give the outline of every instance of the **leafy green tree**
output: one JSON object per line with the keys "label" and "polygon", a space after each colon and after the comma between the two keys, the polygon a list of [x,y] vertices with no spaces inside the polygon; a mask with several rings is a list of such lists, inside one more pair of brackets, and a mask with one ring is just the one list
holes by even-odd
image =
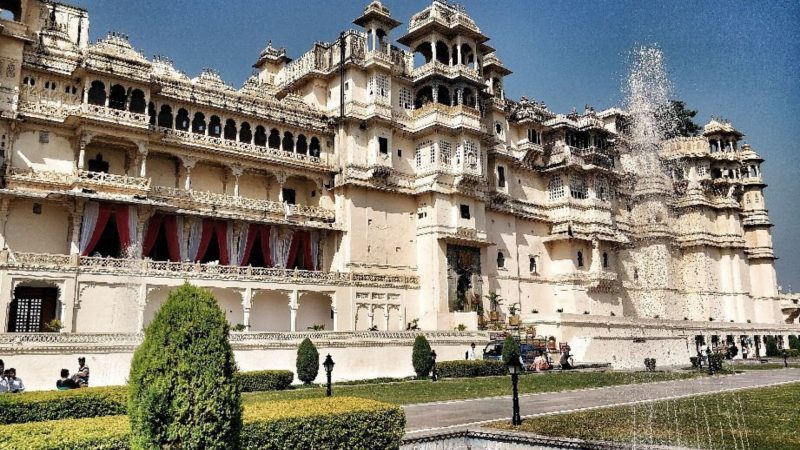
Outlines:
{"label": "leafy green tree", "polygon": [[233,378],[237,371],[232,349],[228,340],[229,325],[211,292],[187,284],[171,292],[146,330],[144,340],[134,354],[129,377],[129,397],[128,410],[131,427],[131,448],[136,449],[225,449],[238,448],[242,419],[242,410],[239,387]]}
{"label": "leafy green tree", "polygon": [[520,348],[519,344],[513,337],[509,335],[505,339],[502,352],[502,361],[506,364],[513,360],[518,362],[520,355]]}
{"label": "leafy green tree", "polygon": [[789,348],[792,349],[800,350],[800,339],[795,335],[790,335],[789,338]]}
{"label": "leafy green tree", "polygon": [[765,340],[766,352],[766,356],[771,357],[775,357],[780,356],[780,351],[779,351],[777,339],[773,336],[766,336]]}
{"label": "leafy green tree", "polygon": [[693,121],[697,114],[696,110],[687,109],[685,102],[678,100],[671,100],[668,105],[663,108],[659,111],[659,115],[666,125],[665,138],[684,137],[696,136],[700,132],[701,128],[698,124]]}
{"label": "leafy green tree", "polygon": [[296,366],[298,378],[305,384],[311,384],[316,378],[318,374],[320,363],[318,350],[310,339],[306,338],[301,342],[297,352]]}
{"label": "leafy green tree", "polygon": [[424,336],[421,335],[416,337],[414,343],[412,351],[412,363],[415,372],[419,378],[427,377],[432,368],[431,353],[431,348],[427,340]]}

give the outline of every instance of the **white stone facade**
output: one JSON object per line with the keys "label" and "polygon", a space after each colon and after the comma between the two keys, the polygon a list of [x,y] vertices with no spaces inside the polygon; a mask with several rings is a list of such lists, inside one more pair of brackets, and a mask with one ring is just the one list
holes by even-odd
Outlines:
{"label": "white stone facade", "polygon": [[0,192],[0,299],[6,332],[44,332],[52,318],[61,321],[62,333],[137,333],[146,325],[171,288],[187,281],[212,289],[232,324],[251,332],[324,330],[404,330],[412,320],[425,330],[478,329],[477,298],[488,312],[487,293],[502,295],[501,320],[513,305],[523,324],[537,326],[540,334],[578,343],[579,358],[602,361],[607,349],[592,338],[626,342],[635,337],[629,321],[648,321],[650,339],[693,340],[695,335],[746,336],[799,334],[795,309],[779,298],[759,154],[740,142],[741,134],[726,123],[712,121],[701,136],[668,141],[660,156],[668,175],[637,182],[623,131],[628,114],[617,109],[557,115],[539,101],[506,99],[502,79],[510,74],[476,25],[459,7],[438,0],[411,18],[407,33],[393,45],[388,36],[400,23],[376,0],[353,22],[359,27],[292,60],[269,44],[255,62],[256,73],[237,91],[210,69],[191,79],[164,57],[148,60],[121,34],[113,33],[95,43],[88,43],[89,13],[79,8],[39,0],[5,1],[14,19],[0,19],[0,140],[3,156],[3,188]]}

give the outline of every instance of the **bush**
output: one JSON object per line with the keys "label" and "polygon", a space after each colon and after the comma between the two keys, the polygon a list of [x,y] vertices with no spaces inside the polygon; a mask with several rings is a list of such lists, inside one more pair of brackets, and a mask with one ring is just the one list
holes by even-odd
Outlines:
{"label": "bush", "polygon": [[132,448],[191,448],[222,449],[235,448],[239,438],[242,411],[239,387],[233,378],[237,370],[228,337],[229,327],[224,314],[210,292],[187,284],[169,293],[168,298],[145,331],[144,340],[134,353],[129,380],[129,407]]}
{"label": "bush", "polygon": [[284,390],[290,386],[294,378],[294,374],[288,370],[264,370],[262,371],[238,372],[234,377],[242,392],[270,391],[277,390]]}
{"label": "bush", "polygon": [[[401,407],[358,398],[337,397],[333,398],[257,403],[245,406],[241,437],[242,449],[257,449],[314,448],[368,450],[376,448],[398,448],[404,432],[405,420]],[[0,449],[59,450],[75,450],[87,448],[105,450],[121,450],[130,449],[130,424],[126,416],[110,416],[86,419],[72,419],[4,426]]]}
{"label": "bush", "polygon": [[709,355],[708,360],[709,368],[713,371],[717,372],[723,370],[723,364],[725,359],[725,355],[719,353],[716,353]]}
{"label": "bush", "polygon": [[790,335],[789,338],[789,348],[791,349],[800,350],[800,338],[797,337],[799,336],[794,335]]}
{"label": "bush", "polygon": [[126,385],[112,387],[97,387],[77,389],[65,391],[49,391],[29,392],[11,395],[0,395],[0,424],[34,422],[67,418],[83,418],[124,414],[128,411],[126,404],[128,392]]}
{"label": "bush", "polygon": [[320,365],[319,358],[319,354],[313,342],[308,337],[301,342],[297,352],[296,366],[298,379],[302,381],[305,384],[310,384],[315,380],[318,374]]}
{"label": "bush", "polygon": [[800,355],[800,350],[796,349],[789,349],[788,352],[788,356],[791,357],[799,357]]}
{"label": "bush", "polygon": [[477,360],[473,361],[463,360],[449,361],[437,362],[437,375],[442,378],[455,378],[472,377],[491,376],[506,375],[508,371],[507,367],[500,361],[487,361]]}
{"label": "bush", "polygon": [[780,352],[778,346],[777,339],[773,336],[766,336],[765,340],[766,352],[766,357],[776,357],[780,356]]}
{"label": "bush", "polygon": [[432,368],[431,348],[426,338],[420,335],[415,338],[412,353],[412,363],[415,372],[420,379],[428,376]]}
{"label": "bush", "polygon": [[513,337],[509,335],[505,339],[502,352],[502,362],[507,365],[512,359],[518,360],[520,356],[520,349],[519,344]]}

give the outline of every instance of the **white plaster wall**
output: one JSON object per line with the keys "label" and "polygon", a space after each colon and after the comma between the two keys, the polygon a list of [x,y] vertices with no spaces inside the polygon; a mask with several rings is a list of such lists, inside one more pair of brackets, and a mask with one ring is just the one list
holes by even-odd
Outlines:
{"label": "white plaster wall", "polygon": [[[60,205],[48,202],[37,202],[15,198],[10,204],[8,217],[5,226],[6,245],[11,251],[59,254],[69,254],[68,242],[69,217],[66,209]],[[33,214],[34,203],[39,203],[41,207],[41,215]]]}
{"label": "white plaster wall", "polygon": [[75,323],[76,329],[82,332],[106,332],[110,331],[124,333],[137,331],[138,321],[137,296],[137,288],[117,285],[95,285],[83,288],[79,303],[80,307],[75,316]]}
{"label": "white plaster wall", "polygon": [[35,170],[65,172],[72,172],[75,159],[75,152],[68,139],[53,132],[49,132],[49,143],[40,143],[40,131],[24,131],[19,134],[14,144],[14,149],[11,163],[12,167],[31,168]]}

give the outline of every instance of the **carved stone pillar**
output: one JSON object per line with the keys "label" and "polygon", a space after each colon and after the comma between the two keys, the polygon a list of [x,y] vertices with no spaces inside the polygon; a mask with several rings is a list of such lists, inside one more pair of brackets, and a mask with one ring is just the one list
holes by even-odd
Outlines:
{"label": "carved stone pillar", "polygon": [[83,170],[85,166],[85,150],[87,145],[92,141],[93,135],[87,132],[83,132],[79,139],[79,151],[77,165],[76,170]]}
{"label": "carved stone pillar", "polygon": [[390,316],[389,304],[385,304],[383,310],[384,308],[384,316],[385,326],[384,330],[387,331],[389,330]]}
{"label": "carved stone pillar", "polygon": [[333,324],[333,330],[331,331],[339,331],[338,320],[338,308],[334,305],[332,305],[331,308]]}
{"label": "carved stone pillar", "polygon": [[244,289],[242,293],[243,320],[243,324],[245,328],[245,331],[250,332],[250,313],[252,305],[252,297],[253,295],[252,288],[249,287]]}
{"label": "carved stone pillar", "polygon": [[436,38],[434,34],[431,34],[430,38],[431,50],[432,57],[431,58],[431,62],[435,62],[438,60],[437,59]]}
{"label": "carved stone pillar", "polygon": [[461,36],[458,36],[457,39],[456,43],[457,47],[457,65],[462,65],[462,52],[461,48],[462,44]]}
{"label": "carved stone pillar", "polygon": [[290,298],[289,306],[290,310],[290,332],[296,332],[297,322],[297,312],[299,305],[298,296],[299,298],[299,293],[296,289],[291,291]]}
{"label": "carved stone pillar", "polygon": [[144,330],[144,313],[146,308],[147,300],[147,295],[148,291],[146,283],[142,283],[138,288],[137,305],[137,326],[136,330],[140,333]]}
{"label": "carved stone pillar", "polygon": [[2,197],[0,200],[0,249],[6,249],[6,233],[5,231],[7,218],[8,216],[11,198],[7,197]]}
{"label": "carved stone pillar", "polygon": [[139,176],[145,179],[146,175],[146,162],[149,150],[147,141],[137,141],[137,146],[139,162]]}
{"label": "carved stone pillar", "polygon": [[77,200],[73,211],[71,215],[70,236],[70,255],[78,256],[80,253],[80,233],[82,218],[84,210],[84,204],[82,200]]}
{"label": "carved stone pillar", "polygon": [[240,192],[240,178],[243,173],[243,168],[238,165],[233,165],[230,167],[231,173],[234,178],[234,196],[239,198]]}
{"label": "carved stone pillar", "polygon": [[186,178],[184,184],[184,190],[191,190],[191,171],[195,166],[198,161],[196,157],[182,156],[180,158],[184,168],[186,171]]}
{"label": "carved stone pillar", "polygon": [[432,86],[432,102],[435,103],[433,104],[438,103],[438,85],[437,83],[433,83]]}
{"label": "carved stone pillar", "polygon": [[283,187],[287,179],[287,177],[286,173],[282,172],[278,172],[274,174],[279,185],[278,196],[278,201],[282,203],[284,201],[283,194]]}
{"label": "carved stone pillar", "polygon": [[602,265],[601,257],[600,246],[599,240],[593,238],[592,243],[592,259],[590,267],[590,272],[600,272]]}

